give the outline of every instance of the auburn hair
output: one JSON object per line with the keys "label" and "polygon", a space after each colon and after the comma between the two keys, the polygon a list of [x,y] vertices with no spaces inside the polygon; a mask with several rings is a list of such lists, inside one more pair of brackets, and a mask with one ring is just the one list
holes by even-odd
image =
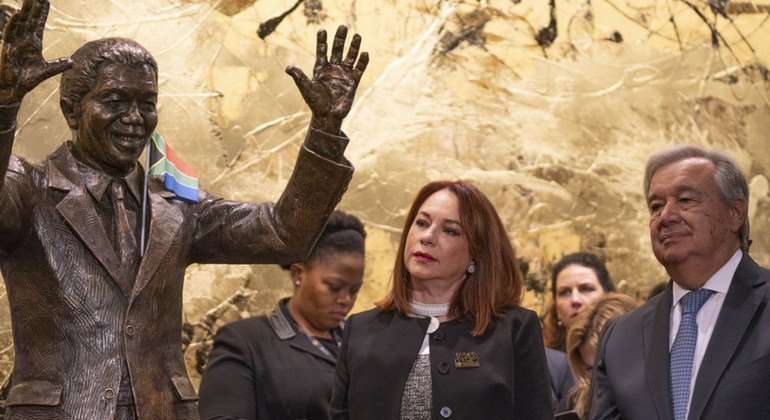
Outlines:
{"label": "auburn hair", "polygon": [[475,337],[481,335],[492,326],[494,319],[504,316],[504,309],[520,303],[523,290],[523,281],[514,249],[507,235],[505,227],[491,202],[477,187],[465,181],[448,181],[444,180],[431,182],[421,188],[414,200],[407,215],[401,236],[393,270],[390,289],[385,298],[376,304],[382,310],[395,310],[402,313],[409,313],[412,287],[410,275],[405,264],[404,253],[408,234],[423,203],[433,194],[445,189],[457,196],[462,233],[468,244],[470,256],[475,265],[475,273],[468,273],[452,298],[448,315],[452,318],[471,321],[475,323],[472,333]]}

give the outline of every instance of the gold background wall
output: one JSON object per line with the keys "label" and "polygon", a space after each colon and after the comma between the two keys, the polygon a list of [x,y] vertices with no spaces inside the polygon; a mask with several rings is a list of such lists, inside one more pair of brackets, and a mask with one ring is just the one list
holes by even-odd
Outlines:
{"label": "gold background wall", "polygon": [[[343,127],[351,139],[347,154],[357,171],[340,208],[361,217],[368,229],[366,282],[354,311],[367,309],[385,292],[403,218],[414,193],[429,179],[464,178],[481,186],[497,207],[527,271],[526,306],[543,312],[550,266],[564,253],[586,249],[605,256],[612,274],[622,290],[643,297],[654,283],[667,278],[650,251],[641,179],[646,156],[662,147],[682,142],[725,149],[739,160],[751,183],[752,256],[770,266],[769,186],[770,76],[765,65],[770,57],[770,0],[727,1],[724,8],[710,9],[705,0],[130,0],[53,0],[45,37],[45,55],[50,58],[71,54],[83,42],[108,35],[135,38],[153,53],[160,65],[160,131],[183,158],[198,169],[203,187],[228,198],[258,201],[278,199],[311,118],[284,67],[295,63],[309,73],[314,59],[315,31],[343,24],[360,33],[371,60],[352,111]],[[214,330],[223,323],[268,310],[292,289],[287,275],[274,266],[194,266],[188,268],[185,291],[185,345],[191,377],[197,383]],[[41,160],[69,135],[58,109],[58,78],[46,82],[26,98],[19,120],[16,154]],[[0,313],[0,376],[4,378],[14,359],[6,302]],[[260,24],[275,29],[262,39],[257,35]],[[4,7],[18,7],[19,1],[2,0]]]}

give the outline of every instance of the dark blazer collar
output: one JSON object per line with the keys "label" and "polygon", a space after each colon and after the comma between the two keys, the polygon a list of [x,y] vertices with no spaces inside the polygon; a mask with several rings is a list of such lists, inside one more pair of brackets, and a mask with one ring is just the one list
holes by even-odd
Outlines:
{"label": "dark blazer collar", "polygon": [[[271,327],[280,339],[284,340],[292,338],[297,334],[298,330],[288,310],[287,304],[290,299],[291,298],[287,297],[279,300],[273,310],[267,314],[268,321]],[[335,329],[341,336],[345,323],[343,320]]]}
{"label": "dark blazer collar", "polygon": [[[300,333],[286,306],[290,298],[280,299],[273,311],[267,314],[267,319],[269,324],[280,340],[290,340],[290,345],[298,350],[310,353],[317,357],[324,359],[336,365],[336,359],[318,350],[310,341],[306,334]],[[343,322],[335,328],[338,338],[342,335]]]}
{"label": "dark blazer collar", "polygon": [[281,340],[285,340],[290,339],[297,335],[297,332],[286,307],[289,298],[283,298],[279,300],[272,312],[267,314],[267,318],[268,322],[275,333]]}

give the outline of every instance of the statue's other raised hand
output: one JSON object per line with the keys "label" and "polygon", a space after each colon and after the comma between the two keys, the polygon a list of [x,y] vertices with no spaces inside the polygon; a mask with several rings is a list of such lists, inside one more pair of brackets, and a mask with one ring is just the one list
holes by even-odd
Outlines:
{"label": "statue's other raised hand", "polygon": [[360,80],[369,60],[368,53],[364,52],[359,55],[361,38],[357,33],[353,37],[347,55],[342,59],[347,32],[347,27],[340,25],[334,38],[330,57],[327,60],[327,35],[325,30],[319,30],[317,36],[316,60],[311,80],[300,69],[294,66],[287,67],[286,71],[294,80],[313,115],[312,127],[333,133],[338,132],[342,121],[349,112]]}
{"label": "statue's other raised hand", "polygon": [[44,59],[42,53],[42,42],[43,34],[50,4],[47,0],[24,0],[20,11],[14,14],[9,20],[4,31],[2,55],[0,62],[0,105],[19,104],[25,95],[43,81],[60,73],[70,68],[73,64],[69,58],[62,58],[49,62]]}

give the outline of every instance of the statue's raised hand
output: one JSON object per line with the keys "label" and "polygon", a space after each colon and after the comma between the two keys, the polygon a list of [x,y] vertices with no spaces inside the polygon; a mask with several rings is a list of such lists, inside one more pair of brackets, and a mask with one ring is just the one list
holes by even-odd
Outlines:
{"label": "statue's raised hand", "polygon": [[50,3],[46,0],[24,0],[21,10],[13,15],[9,20],[4,31],[2,54],[0,61],[0,105],[6,105],[19,104],[25,95],[43,81],[60,73],[70,68],[73,64],[69,58],[62,58],[49,62],[44,59],[42,53],[42,39]]}
{"label": "statue's raised hand", "polygon": [[316,61],[313,70],[313,76],[310,80],[300,69],[294,66],[287,67],[286,71],[294,80],[302,95],[312,112],[314,121],[310,124],[326,131],[333,132],[339,131],[342,121],[349,112],[360,80],[369,60],[368,54],[364,52],[359,55],[361,38],[357,33],[353,37],[347,55],[342,59],[347,32],[347,27],[340,25],[334,38],[330,57],[327,60],[327,35],[325,30],[319,30],[317,36]]}

